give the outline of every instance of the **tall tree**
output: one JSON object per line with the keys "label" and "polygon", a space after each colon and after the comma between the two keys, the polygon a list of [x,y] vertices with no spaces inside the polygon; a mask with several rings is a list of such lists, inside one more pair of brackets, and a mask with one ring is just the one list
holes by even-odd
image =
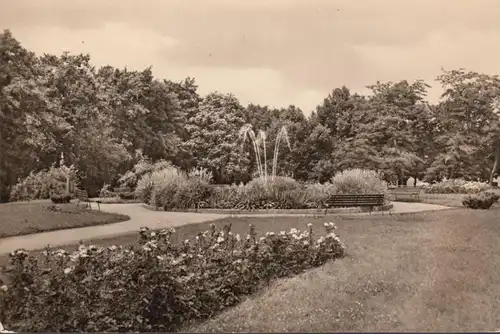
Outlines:
{"label": "tall tree", "polygon": [[203,167],[208,169],[213,173],[215,182],[222,183],[229,183],[241,181],[245,176],[246,166],[248,162],[248,153],[246,152],[243,158],[240,154],[240,144],[238,134],[239,130],[246,122],[246,117],[245,110],[234,95],[214,92],[204,97],[199,106],[199,111],[191,117],[186,125],[186,129],[189,133],[189,139],[186,143],[186,147],[190,149],[197,167]]}

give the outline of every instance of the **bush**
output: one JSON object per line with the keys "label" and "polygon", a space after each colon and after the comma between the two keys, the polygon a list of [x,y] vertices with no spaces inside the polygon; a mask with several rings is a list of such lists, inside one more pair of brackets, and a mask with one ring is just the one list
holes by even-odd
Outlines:
{"label": "bush", "polygon": [[99,193],[99,197],[102,198],[112,198],[117,196],[117,194],[112,191],[109,184],[104,184],[104,185],[101,189]]}
{"label": "bush", "polygon": [[336,194],[382,194],[387,195],[387,183],[380,178],[379,174],[372,170],[358,169],[349,169],[344,171],[336,173],[334,177],[331,180],[332,187]]}
{"label": "bush", "polygon": [[[49,199],[52,194],[62,194],[66,193],[66,174],[63,169],[52,166],[51,168],[37,172],[32,172],[25,178],[13,186],[11,190],[9,200],[12,201],[20,201],[42,199]],[[75,171],[71,176],[74,181],[76,173]]]}
{"label": "bush", "polygon": [[336,193],[335,186],[328,182],[327,183],[321,184],[317,183],[313,184],[308,184],[305,186],[306,190],[305,190],[308,194],[309,201],[308,206],[312,208],[322,208],[323,204],[327,199],[330,196]]}
{"label": "bush", "polygon": [[121,199],[126,200],[130,200],[135,199],[135,193],[133,192],[122,192],[118,194]]}
{"label": "bush", "polygon": [[327,236],[315,236],[311,223],[305,231],[292,230],[275,233],[270,232],[259,239],[251,225],[248,234],[244,237],[231,233],[229,225],[218,231],[212,223],[210,230],[180,244],[171,243],[172,229],[152,232],[145,228],[141,229],[140,247],[127,249],[114,246],[103,248],[95,246],[80,246],[79,250],[69,254],[63,250],[54,251],[47,248],[46,259],[37,259],[21,249],[11,254],[12,269],[9,273],[12,284],[0,288],[0,318],[10,330],[29,332],[58,331],[69,332],[174,331],[191,321],[203,320],[239,303],[244,296],[254,293],[274,278],[290,276],[344,255],[344,246],[334,232],[334,223],[325,223]]}
{"label": "bush", "polygon": [[121,176],[118,182],[121,187],[126,187],[131,189],[135,189],[140,179],[145,175],[150,174],[156,171],[171,167],[173,165],[168,161],[164,160],[160,160],[154,163],[152,163],[148,158],[143,158],[138,162],[136,163],[132,169]]}
{"label": "bush", "polygon": [[446,180],[433,184],[426,186],[424,189],[426,193],[434,193],[449,194],[453,193],[458,194],[475,194],[490,188],[490,185],[484,182],[471,181],[467,181],[463,179],[449,179],[451,180]]}
{"label": "bush", "polygon": [[68,194],[60,195],[55,195],[55,194],[51,196],[51,201],[55,204],[57,204],[70,203],[72,196]]}
{"label": "bush", "polygon": [[497,202],[500,197],[499,193],[491,192],[481,192],[481,193],[469,195],[463,198],[462,204],[466,207],[473,209],[489,209],[496,202]]}
{"label": "bush", "polygon": [[252,210],[253,209],[299,209],[308,208],[309,198],[304,186],[295,181],[294,179],[286,177],[275,177],[277,178],[265,180],[262,178],[255,178],[246,185],[239,194],[239,202],[237,205],[238,209]]}

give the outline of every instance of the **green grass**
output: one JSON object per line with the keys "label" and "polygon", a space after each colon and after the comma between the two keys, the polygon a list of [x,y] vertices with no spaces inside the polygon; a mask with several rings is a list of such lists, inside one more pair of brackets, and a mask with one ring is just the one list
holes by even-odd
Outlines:
{"label": "green grass", "polygon": [[[304,227],[309,222],[320,229],[323,222],[333,220],[338,227],[338,235],[348,246],[347,255],[344,259],[336,260],[292,278],[275,281],[272,285],[233,308],[201,324],[192,324],[184,330],[199,332],[281,331],[285,332],[318,331],[487,331],[500,328],[499,306],[500,294],[500,230],[500,205],[496,204],[494,208],[487,210],[452,209],[444,211],[386,216],[340,217],[289,217],[229,218],[214,222],[218,227],[232,222],[232,232],[245,233],[251,222],[259,233]],[[177,227],[174,240],[181,241],[207,229],[208,222]],[[134,244],[138,234],[92,241],[95,245]],[[2,257],[0,263],[4,263],[8,258]],[[75,245],[62,248],[74,249]]]}
{"label": "green grass", "polygon": [[123,221],[131,219],[127,216],[97,211],[97,204],[92,204],[93,210],[83,209],[82,206],[78,207],[74,204],[57,204],[61,211],[56,212],[47,209],[53,204],[49,201],[35,201],[33,202],[18,202],[14,203],[0,204],[0,238],[12,236],[16,236],[55,230],[106,224]]}

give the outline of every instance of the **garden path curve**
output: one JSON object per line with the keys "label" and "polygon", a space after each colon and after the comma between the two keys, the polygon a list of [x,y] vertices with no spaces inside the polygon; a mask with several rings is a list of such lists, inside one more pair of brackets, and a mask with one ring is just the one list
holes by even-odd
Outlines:
{"label": "garden path curve", "polygon": [[[57,246],[76,244],[81,240],[108,238],[115,236],[133,233],[138,231],[142,227],[148,227],[154,229],[179,226],[189,224],[207,222],[233,216],[246,217],[252,216],[261,217],[276,215],[274,214],[235,214],[231,215],[225,214],[180,212],[151,211],[139,204],[101,204],[102,211],[127,215],[132,219],[124,222],[102,225],[54,231],[4,238],[0,239],[0,254],[6,254],[16,249],[23,248],[27,250],[31,250],[42,249],[48,245]],[[421,203],[412,203],[394,202],[394,207],[389,212],[392,213],[406,213],[451,209],[445,206]],[[334,215],[367,215],[370,213],[340,213]],[[281,216],[298,216],[307,214],[278,214]],[[384,214],[389,213],[387,212],[374,212],[373,215]]]}

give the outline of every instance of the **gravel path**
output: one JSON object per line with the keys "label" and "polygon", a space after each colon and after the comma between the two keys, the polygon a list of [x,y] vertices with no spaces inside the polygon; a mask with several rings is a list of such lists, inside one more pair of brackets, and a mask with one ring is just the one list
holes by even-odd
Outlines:
{"label": "gravel path", "polygon": [[[178,226],[188,224],[199,223],[206,222],[228,217],[242,217],[255,216],[259,217],[272,216],[274,214],[243,214],[233,215],[217,214],[173,212],[153,211],[146,209],[139,204],[101,204],[101,210],[103,211],[122,214],[130,216],[130,220],[124,222],[65,230],[54,231],[4,238],[0,239],[0,254],[6,254],[16,249],[23,248],[29,250],[43,249],[46,245],[56,246],[76,244],[81,240],[85,240],[99,238],[103,238],[132,233],[137,231],[144,226],[154,229]],[[407,213],[448,209],[449,207],[437,205],[421,203],[412,203],[394,202],[394,208],[388,212],[375,212],[371,215],[382,215],[390,213]],[[369,215],[369,213],[346,213],[341,215]],[[278,214],[281,216],[296,216],[301,214]]]}

